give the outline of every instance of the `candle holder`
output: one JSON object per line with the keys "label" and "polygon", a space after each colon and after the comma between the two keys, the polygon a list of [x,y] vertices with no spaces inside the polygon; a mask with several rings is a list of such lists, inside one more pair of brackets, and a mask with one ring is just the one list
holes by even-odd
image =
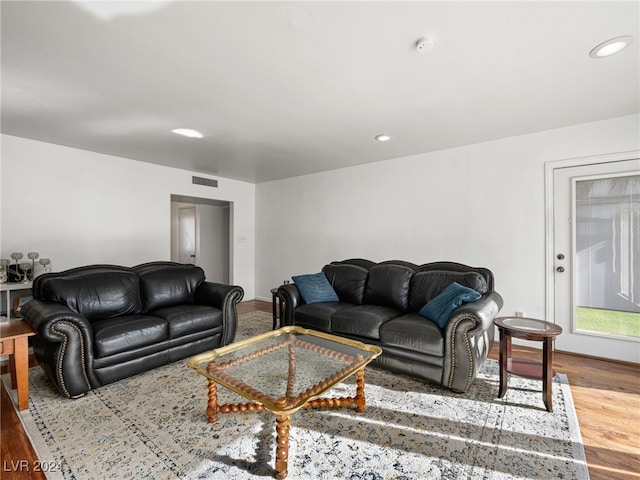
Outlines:
{"label": "candle holder", "polygon": [[8,272],[8,280],[11,282],[20,282],[20,270],[18,264],[19,260],[23,259],[23,254],[20,252],[11,252],[10,257],[15,261],[15,265],[9,267]]}
{"label": "candle holder", "polygon": [[18,261],[23,258],[23,254],[20,252],[12,252],[10,255],[13,260],[14,258],[15,262],[16,272],[18,271]]}
{"label": "candle holder", "polygon": [[24,280],[23,278],[22,283],[28,283],[29,281],[28,273],[31,269],[31,265],[27,263],[23,263],[19,265],[20,270],[22,270],[24,275]]}
{"label": "candle holder", "polygon": [[42,265],[43,269],[42,271],[43,273],[47,273],[50,272],[51,268],[50,266],[51,262],[52,261],[48,258],[44,258],[44,257],[39,259],[39,264]]}
{"label": "candle holder", "polygon": [[35,271],[35,260],[39,257],[39,253],[37,252],[28,252],[26,257],[32,260],[31,271],[31,280],[33,280],[33,278]]}

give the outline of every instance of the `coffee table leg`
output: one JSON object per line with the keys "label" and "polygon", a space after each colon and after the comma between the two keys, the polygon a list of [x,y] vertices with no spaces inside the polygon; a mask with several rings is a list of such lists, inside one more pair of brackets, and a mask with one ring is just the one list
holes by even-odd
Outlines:
{"label": "coffee table leg", "polygon": [[361,413],[365,411],[365,407],[366,401],[364,390],[364,381],[365,369],[363,368],[356,372],[356,393],[355,398],[356,412]]}
{"label": "coffee table leg", "polygon": [[217,383],[209,378],[208,383],[208,401],[206,413],[207,413],[207,419],[208,423],[213,423],[217,421],[218,406],[217,389]]}
{"label": "coffee table leg", "polygon": [[552,411],[552,383],[553,373],[552,360],[553,356],[552,349],[552,339],[547,337],[543,341],[543,365],[542,369],[543,379],[543,398],[546,409],[550,412]]}
{"label": "coffee table leg", "polygon": [[507,368],[511,355],[511,337],[507,333],[500,329],[500,349],[499,356],[500,380],[498,398],[502,398],[506,393],[508,385],[509,374]]}
{"label": "coffee table leg", "polygon": [[291,415],[276,415],[276,431],[277,437],[276,441],[277,443],[275,464],[276,476],[279,480],[287,477],[288,473],[289,432],[290,434]]}

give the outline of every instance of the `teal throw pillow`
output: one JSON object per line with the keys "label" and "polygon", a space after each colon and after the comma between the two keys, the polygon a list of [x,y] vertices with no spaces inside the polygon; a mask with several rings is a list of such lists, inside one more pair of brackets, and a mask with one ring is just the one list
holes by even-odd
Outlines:
{"label": "teal throw pillow", "polygon": [[419,312],[420,315],[434,322],[441,328],[445,328],[453,311],[459,307],[464,303],[478,300],[481,296],[481,294],[470,288],[461,285],[456,282],[450,284],[434,298],[427,303]]}
{"label": "teal throw pillow", "polygon": [[325,274],[321,272],[320,273],[295,276],[291,277],[306,304],[326,302],[338,302],[339,299],[336,293],[330,284]]}

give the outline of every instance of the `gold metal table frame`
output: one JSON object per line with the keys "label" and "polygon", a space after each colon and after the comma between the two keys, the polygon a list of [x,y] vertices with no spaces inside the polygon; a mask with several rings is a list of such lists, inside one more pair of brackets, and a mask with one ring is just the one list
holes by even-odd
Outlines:
{"label": "gold metal table frame", "polygon": [[[295,326],[287,326],[205,353],[195,356],[188,360],[188,365],[208,379],[208,401],[206,410],[208,422],[216,422],[218,413],[226,413],[267,410],[276,416],[276,450],[275,469],[277,478],[284,479],[288,474],[289,434],[292,414],[302,408],[326,408],[355,406],[358,413],[365,411],[364,374],[365,366],[382,353],[381,347]],[[353,397],[322,397],[329,389],[356,373],[356,391]],[[247,399],[248,403],[218,404],[217,383]],[[261,374],[260,368],[265,372],[264,382],[255,378]],[[250,371],[253,379],[243,378]]]}

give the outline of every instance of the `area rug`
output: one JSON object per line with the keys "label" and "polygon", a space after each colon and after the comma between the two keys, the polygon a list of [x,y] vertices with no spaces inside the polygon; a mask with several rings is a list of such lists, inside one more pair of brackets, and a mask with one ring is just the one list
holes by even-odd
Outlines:
{"label": "area rug", "polygon": [[[578,424],[566,376],[558,373],[553,384],[553,414],[543,408],[540,382],[512,377],[506,396],[498,400],[498,365],[494,360],[487,360],[469,393],[459,394],[406,376],[393,374],[374,366],[367,367],[366,380],[367,408],[361,415],[351,408],[299,411],[292,416],[289,457],[289,479],[405,480],[414,479],[588,479],[588,473]],[[207,381],[181,361],[95,390],[75,401],[60,396],[38,367],[30,369],[30,405],[19,416],[49,479],[261,479],[274,477],[275,419],[269,412],[221,414],[215,424],[206,423]],[[255,311],[239,317],[239,339],[271,329],[271,315]],[[339,385],[330,394],[352,395],[354,380]],[[218,388],[220,402],[237,402],[241,399],[223,388]]]}

